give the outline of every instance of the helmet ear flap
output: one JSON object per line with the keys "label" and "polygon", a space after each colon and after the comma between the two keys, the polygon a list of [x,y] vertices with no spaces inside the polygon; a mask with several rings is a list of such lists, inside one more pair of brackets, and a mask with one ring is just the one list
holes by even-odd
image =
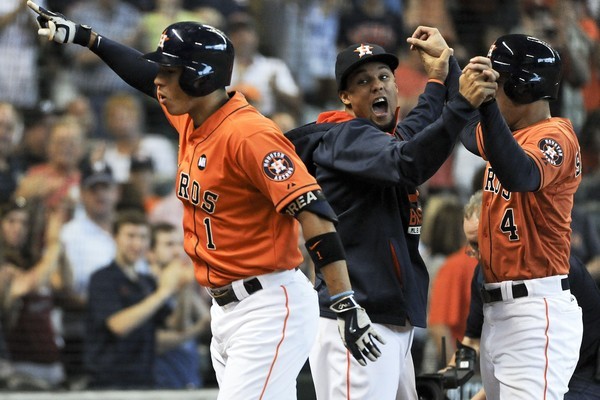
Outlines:
{"label": "helmet ear flap", "polygon": [[213,85],[206,84],[211,78],[211,74],[202,76],[198,76],[197,71],[189,68],[184,68],[181,75],[179,80],[179,84],[183,91],[187,94],[193,97],[201,97],[207,95],[216,89]]}
{"label": "helmet ear flap", "polygon": [[524,79],[522,80],[513,74],[506,80],[503,87],[505,93],[513,102],[520,104],[526,104],[531,103],[537,99],[535,99],[536,89],[535,85],[531,83],[529,79]]}

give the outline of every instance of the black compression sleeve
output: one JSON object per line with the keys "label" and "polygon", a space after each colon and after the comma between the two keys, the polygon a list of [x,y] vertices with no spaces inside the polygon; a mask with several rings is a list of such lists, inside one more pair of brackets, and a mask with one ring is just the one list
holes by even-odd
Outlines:
{"label": "black compression sleeve", "polygon": [[97,55],[120,77],[129,85],[153,98],[156,98],[156,89],[154,82],[158,69],[157,65],[141,58],[142,53],[134,49],[99,35],[90,49]]}
{"label": "black compression sleeve", "polygon": [[483,132],[483,140],[486,154],[496,176],[505,189],[512,192],[530,192],[538,190],[541,182],[540,172],[534,162],[517,143],[498,108],[496,102],[492,101],[480,107],[481,124]]}
{"label": "black compression sleeve", "polygon": [[479,113],[475,113],[472,119],[467,123],[463,129],[460,134],[460,139],[464,147],[469,151],[475,155],[480,156],[479,151],[477,146],[476,133],[476,127],[480,120]]}

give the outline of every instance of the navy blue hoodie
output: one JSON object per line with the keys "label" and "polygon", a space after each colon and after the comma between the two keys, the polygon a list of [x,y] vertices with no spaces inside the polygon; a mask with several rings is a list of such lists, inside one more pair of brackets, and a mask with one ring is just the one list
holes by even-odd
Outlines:
{"label": "navy blue hoodie", "polygon": [[[285,135],[294,143],[297,152],[321,186],[327,199],[339,218],[337,227],[346,251],[349,274],[357,302],[365,308],[372,322],[404,326],[407,320],[414,326],[425,327],[429,279],[426,267],[418,251],[422,214],[417,187],[430,178],[451,154],[458,135],[475,111],[466,100],[458,94],[458,80],[460,69],[453,57],[446,86],[433,82],[428,83],[416,106],[392,133],[383,132],[368,119],[356,118],[343,111],[332,111],[321,114],[315,122],[290,131]],[[330,296],[321,275],[317,272],[315,286],[319,293],[321,317],[336,318],[335,314],[329,310]]]}

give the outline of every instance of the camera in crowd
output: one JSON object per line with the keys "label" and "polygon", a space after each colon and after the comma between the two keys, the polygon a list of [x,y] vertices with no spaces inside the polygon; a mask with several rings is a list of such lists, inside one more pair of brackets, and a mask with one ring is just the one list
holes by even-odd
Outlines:
{"label": "camera in crowd", "polygon": [[[477,353],[475,349],[457,342],[457,350],[455,354],[455,367],[448,367],[443,372],[435,373],[420,374],[416,379],[416,387],[419,400],[443,400],[447,399],[445,392],[448,389],[454,389],[460,387],[466,383],[475,373]],[[445,344],[442,340],[443,354],[445,354]],[[443,365],[447,364],[444,359]]]}

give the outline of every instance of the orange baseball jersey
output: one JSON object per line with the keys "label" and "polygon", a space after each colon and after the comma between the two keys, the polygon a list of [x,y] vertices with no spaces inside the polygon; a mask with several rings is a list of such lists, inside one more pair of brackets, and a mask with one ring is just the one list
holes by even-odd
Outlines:
{"label": "orange baseball jersey", "polygon": [[[526,154],[534,160],[540,172],[541,180],[540,186],[536,192],[510,192],[503,188],[488,161],[484,175],[482,212],[480,221],[479,240],[481,259],[486,282],[540,278],[553,275],[568,274],[569,268],[571,211],[573,206],[573,197],[581,180],[581,170],[580,151],[578,141],[570,121],[562,118],[551,118],[529,127],[513,132],[513,136]],[[481,126],[477,126],[477,141],[480,153],[486,159]]]}
{"label": "orange baseball jersey", "polygon": [[285,214],[286,207],[304,193],[321,189],[296,154],[292,145],[273,122],[262,115],[237,91],[229,101],[196,129],[190,115],[173,116],[163,107],[166,116],[179,134],[178,172],[175,192],[184,205],[184,248],[194,262],[196,279],[202,286],[219,287],[243,278],[297,267],[303,259],[298,246],[298,223],[292,216]]}

